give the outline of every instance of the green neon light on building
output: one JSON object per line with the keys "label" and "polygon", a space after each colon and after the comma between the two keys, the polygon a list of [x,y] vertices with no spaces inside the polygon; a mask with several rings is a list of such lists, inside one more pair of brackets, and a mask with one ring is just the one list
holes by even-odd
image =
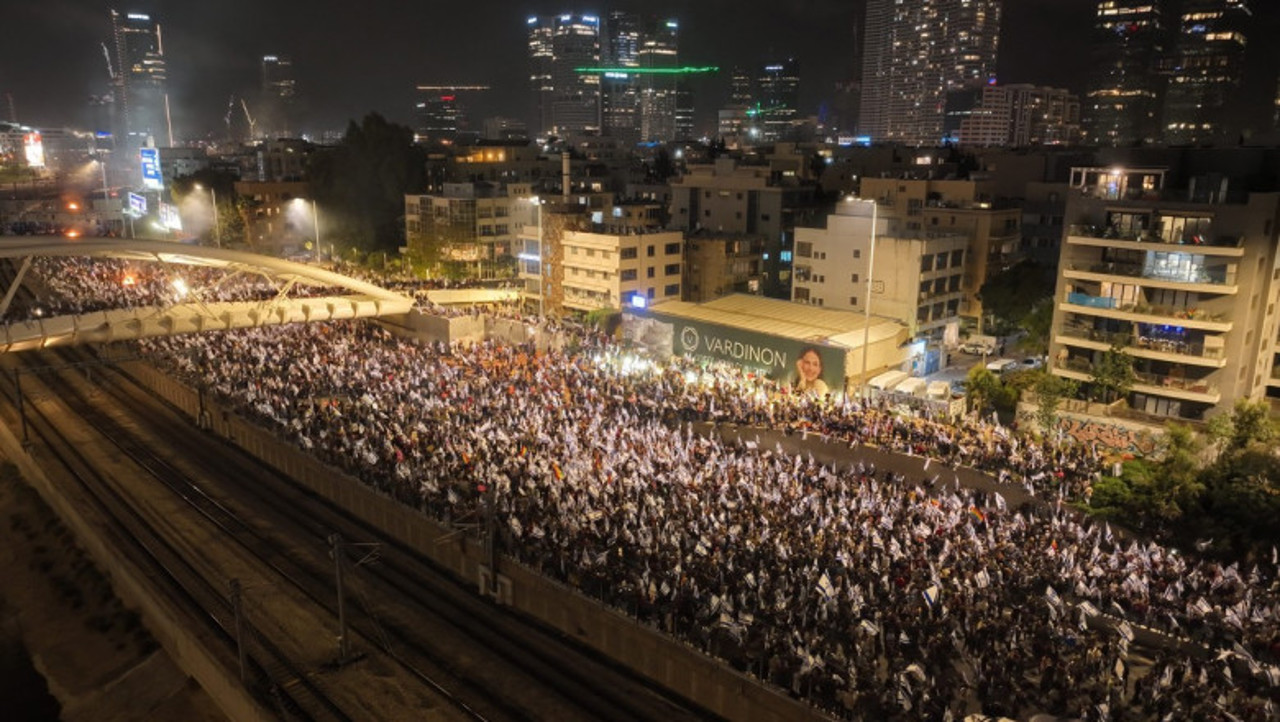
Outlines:
{"label": "green neon light on building", "polygon": [[575,68],[573,72],[586,74],[609,73],[644,74],[685,74],[719,72],[719,66],[685,66],[673,68],[644,68],[640,67],[594,68],[587,67]]}

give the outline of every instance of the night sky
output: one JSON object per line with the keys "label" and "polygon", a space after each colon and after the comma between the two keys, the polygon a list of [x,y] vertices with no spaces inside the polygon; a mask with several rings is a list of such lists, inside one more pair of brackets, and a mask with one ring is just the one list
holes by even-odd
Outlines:
{"label": "night sky", "polygon": [[[87,127],[86,96],[103,92],[107,76],[100,42],[110,41],[109,9],[151,12],[162,24],[176,134],[185,138],[220,132],[229,95],[251,94],[258,86],[259,59],[265,52],[292,55],[304,109],[303,130],[342,129],[348,120],[376,110],[394,121],[411,124],[415,84],[490,84],[494,89],[471,102],[474,120],[497,114],[532,120],[533,100],[527,89],[525,19],[529,14],[625,9],[678,18],[681,23],[681,60],[688,64],[755,65],[771,57],[796,56],[801,66],[803,114],[816,113],[820,103],[831,98],[833,83],[852,75],[852,28],[862,0],[694,0],[690,2],[617,0],[593,5],[539,1],[432,2],[307,0],[160,0],[113,3],[98,0],[6,0],[6,34],[0,45],[0,93],[12,93],[19,120],[30,125]],[[1030,82],[1081,90],[1087,66],[1085,48],[1096,0],[1009,0],[1005,4],[999,71],[1002,82]],[[727,93],[727,72],[696,84],[699,129],[708,128]],[[1254,0],[1261,16],[1253,43],[1280,36],[1280,1]],[[1266,49],[1270,55],[1251,79],[1255,94],[1275,89],[1275,48]],[[8,118],[8,106],[0,103],[0,118]]]}

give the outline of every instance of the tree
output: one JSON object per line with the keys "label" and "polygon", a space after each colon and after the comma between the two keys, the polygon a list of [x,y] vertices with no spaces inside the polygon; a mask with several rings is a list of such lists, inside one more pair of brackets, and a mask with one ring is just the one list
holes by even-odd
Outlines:
{"label": "tree", "polygon": [[1033,399],[1037,406],[1036,419],[1043,433],[1048,437],[1057,426],[1058,419],[1057,412],[1062,400],[1066,398],[1074,397],[1078,390],[1078,383],[1074,380],[1061,377],[1041,370],[1032,388]]}
{"label": "tree", "polygon": [[1242,451],[1255,444],[1262,444],[1272,440],[1277,436],[1276,426],[1270,418],[1269,406],[1263,401],[1252,402],[1246,399],[1239,399],[1230,414],[1222,414],[1209,419],[1209,433],[1222,452],[1233,453]]}
{"label": "tree", "polygon": [[1133,359],[1119,345],[1112,345],[1108,350],[1104,351],[1099,361],[1093,365],[1092,383],[1096,390],[1100,392],[1104,403],[1108,403],[1126,394],[1137,379],[1133,366]]}
{"label": "tree", "polygon": [[659,147],[655,155],[653,163],[650,170],[650,174],[653,179],[659,182],[665,182],[677,173],[677,171],[670,154],[665,147]]}
{"label": "tree", "polygon": [[1203,477],[1205,487],[1197,532],[1225,541],[1234,552],[1242,554],[1250,550],[1258,551],[1280,542],[1280,527],[1276,527],[1275,520],[1280,513],[1280,461],[1270,449],[1255,445],[1244,450],[1225,455],[1207,469]]}
{"label": "tree", "polygon": [[1052,297],[1045,297],[1036,301],[1018,323],[1021,328],[1027,332],[1027,336],[1018,344],[1038,354],[1043,354],[1047,351],[1050,332],[1052,324],[1054,306]]}
{"label": "tree", "polygon": [[391,123],[375,113],[367,115],[359,125],[352,120],[343,139],[335,148],[320,151],[312,156],[310,172],[310,191],[317,200],[325,226],[326,241],[337,241],[339,245],[371,250],[395,251],[404,241],[404,195],[425,191],[426,157],[422,149],[413,144],[413,133],[409,128]]}
{"label": "tree", "polygon": [[[1020,325],[1025,318],[1032,313],[1040,299],[1051,297],[1054,289],[1053,270],[1030,261],[1024,261],[1009,269],[993,276],[980,287],[978,296],[982,303],[983,314],[996,317],[996,328],[1009,328]],[[1050,306],[1049,315],[1051,320],[1052,311]]]}
{"label": "tree", "polygon": [[[246,241],[246,225],[243,210],[247,202],[235,192],[235,176],[225,172],[206,168],[189,175],[176,178],[172,181],[171,194],[184,209],[188,202],[203,205],[207,203],[212,204],[216,198],[217,214],[210,213],[208,230],[202,234],[210,242],[218,241],[224,246],[237,245]],[[216,217],[216,228],[213,222]]]}
{"label": "tree", "polygon": [[981,414],[996,399],[1002,388],[998,377],[983,365],[977,364],[968,372],[965,383],[971,407]]}

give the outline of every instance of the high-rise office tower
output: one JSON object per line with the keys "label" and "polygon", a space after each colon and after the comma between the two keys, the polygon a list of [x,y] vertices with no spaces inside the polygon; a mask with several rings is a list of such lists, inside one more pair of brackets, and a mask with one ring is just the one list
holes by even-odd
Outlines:
{"label": "high-rise office tower", "polygon": [[695,102],[695,95],[690,83],[681,77],[675,81],[674,139],[692,139],[696,137],[694,124]]}
{"label": "high-rise office tower", "polygon": [[1084,104],[1083,115],[1087,141],[1096,145],[1123,146],[1153,140],[1159,135],[1159,105],[1164,79],[1158,73],[1158,63],[1164,51],[1164,30],[1163,3],[1146,0],[1100,0],[1096,8],[1095,35],[1090,66],[1093,70]]}
{"label": "high-rise office tower", "polygon": [[607,67],[638,67],[642,38],[642,25],[640,17],[633,13],[622,11],[612,11],[604,18],[601,30],[601,56],[603,64]]}
{"label": "high-rise office tower", "polygon": [[619,139],[620,143],[632,145],[640,141],[641,92],[639,75],[624,69],[640,67],[639,54],[642,35],[640,16],[625,11],[613,11],[604,18],[601,32],[602,66],[619,70],[601,73],[600,80],[602,134]]}
{"label": "high-rise office tower", "polygon": [[600,110],[600,74],[576,72],[578,68],[598,66],[601,54],[600,23],[597,16],[566,14],[552,17],[528,17],[528,39],[531,63],[531,83],[538,96],[542,132],[562,136],[599,131],[601,127]]}
{"label": "high-rise office tower", "polygon": [[784,61],[768,63],[764,65],[757,80],[756,89],[758,106],[756,110],[756,122],[760,130],[761,139],[768,142],[786,139],[792,130],[792,126],[798,115],[799,79],[798,63],[793,57]]}
{"label": "high-rise office tower", "polygon": [[167,73],[160,25],[147,14],[131,12],[124,14],[111,10],[115,56],[113,79],[117,117],[114,130],[118,146],[136,148],[147,144],[149,138],[160,144],[173,145],[168,121],[166,88]]}
{"label": "high-rise office tower", "polygon": [[[646,141],[666,141],[676,138],[677,76],[672,74],[646,73],[641,76],[641,138]],[[675,69],[678,65],[678,22],[672,19],[651,21],[646,27],[637,56],[640,68],[648,70]]]}
{"label": "high-rise office tower", "polygon": [[288,137],[294,135],[293,122],[294,106],[297,90],[291,57],[283,55],[263,55],[261,62],[261,98],[258,112],[257,129],[260,135],[270,138]]}
{"label": "high-rise office tower", "polygon": [[1246,33],[1252,15],[1244,0],[1183,0],[1179,29],[1174,50],[1163,64],[1168,83],[1165,99],[1163,124],[1165,142],[1172,144],[1200,142],[1231,133],[1228,108],[1234,93],[1239,89],[1244,72]]}
{"label": "high-rise office tower", "polygon": [[744,68],[735,66],[730,79],[730,106],[747,108],[752,105],[754,101],[753,80],[752,75]]}
{"label": "high-rise office tower", "polygon": [[450,144],[457,140],[460,135],[476,132],[471,128],[463,97],[490,90],[489,86],[481,85],[418,85],[417,90],[419,98],[415,106],[417,121],[415,136],[416,142],[425,143]]}
{"label": "high-rise office tower", "polygon": [[941,141],[947,93],[971,90],[994,79],[1002,6],[1000,0],[868,0],[863,28],[862,93],[859,121],[861,132],[877,141],[890,141],[916,145],[932,145]]}

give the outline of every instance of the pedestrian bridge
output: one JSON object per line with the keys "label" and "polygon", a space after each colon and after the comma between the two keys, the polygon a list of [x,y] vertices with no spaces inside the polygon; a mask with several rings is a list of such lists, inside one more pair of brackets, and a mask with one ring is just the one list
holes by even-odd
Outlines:
{"label": "pedestrian bridge", "polygon": [[[66,238],[58,236],[0,237],[0,259],[8,259],[14,270],[0,306],[0,353],[36,349],[59,345],[100,343],[149,337],[292,323],[400,315],[408,313],[414,300],[370,283],[308,265],[247,252],[159,241],[100,238]],[[9,321],[7,313],[35,258],[72,256],[124,259],[140,262],[174,264],[176,274],[184,267],[208,267],[226,270],[226,275],[253,275],[266,279],[276,290],[275,297],[261,301],[229,302],[204,302],[200,288],[183,289],[182,298],[169,304],[127,308]],[[301,297],[289,295],[300,287],[310,285],[341,291],[330,295]]]}

